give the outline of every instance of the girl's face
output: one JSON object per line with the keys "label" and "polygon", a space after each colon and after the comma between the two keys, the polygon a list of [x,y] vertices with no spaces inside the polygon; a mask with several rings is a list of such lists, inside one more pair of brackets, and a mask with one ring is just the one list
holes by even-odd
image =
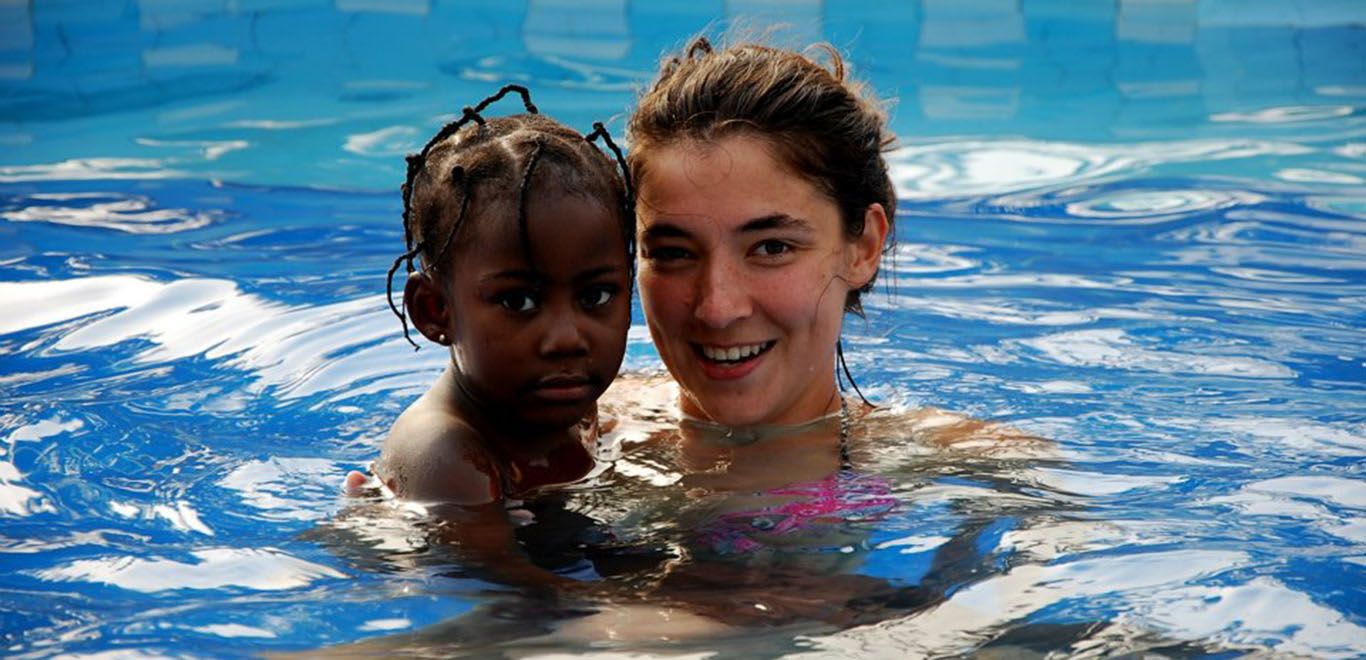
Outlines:
{"label": "girl's face", "polygon": [[835,354],[847,292],[871,280],[879,262],[888,224],[880,205],[871,205],[865,215],[865,234],[852,240],[845,237],[838,208],[830,198],[771,155],[763,140],[740,134],[711,143],[681,142],[660,147],[652,156],[639,185],[638,217],[641,254],[639,281],[644,312],[656,346],[683,393],[683,412],[725,424],[794,423],[808,420],[839,408],[834,377]]}
{"label": "girl's face", "polygon": [[593,411],[596,401],[615,376],[623,358],[626,335],[630,323],[628,255],[617,215],[599,202],[547,184],[527,191],[527,238],[533,254],[530,264],[526,256],[513,202],[488,204],[467,220],[443,272],[447,272],[439,310],[432,310],[443,326],[431,332],[447,335],[459,385],[485,413],[504,415],[507,421],[538,427],[568,427]]}

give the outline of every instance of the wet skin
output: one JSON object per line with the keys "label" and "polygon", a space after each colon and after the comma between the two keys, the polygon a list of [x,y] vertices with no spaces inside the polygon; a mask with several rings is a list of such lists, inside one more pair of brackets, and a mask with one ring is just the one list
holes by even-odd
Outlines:
{"label": "wet skin", "polygon": [[415,326],[425,337],[450,346],[451,365],[435,386],[397,419],[375,469],[401,498],[465,505],[485,504],[547,485],[574,481],[590,471],[593,462],[584,444],[592,438],[597,399],[614,377],[622,360],[629,321],[629,264],[618,216],[601,203],[548,185],[535,185],[528,195],[527,238],[533,252],[528,261],[512,200],[487,204],[465,222],[443,267],[411,276],[404,295]]}
{"label": "wet skin", "polygon": [[788,169],[760,139],[739,133],[713,142],[679,142],[658,149],[640,182],[638,205],[639,279],[642,302],[653,340],[668,370],[681,386],[680,408],[687,415],[731,425],[799,423],[839,409],[834,373],[836,343],[841,329],[847,292],[869,282],[877,271],[888,222],[880,205],[871,204],[865,212],[865,229],[861,237],[846,237],[836,203],[809,181]]}

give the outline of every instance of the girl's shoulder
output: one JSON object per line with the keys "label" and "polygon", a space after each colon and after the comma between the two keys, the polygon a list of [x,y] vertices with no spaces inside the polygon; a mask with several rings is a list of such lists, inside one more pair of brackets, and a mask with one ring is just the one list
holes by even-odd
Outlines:
{"label": "girl's shoulder", "polygon": [[497,501],[502,498],[502,482],[496,461],[487,451],[479,432],[453,412],[435,404],[434,399],[423,397],[409,407],[395,422],[384,442],[380,456],[373,467],[377,477],[398,497],[419,502],[439,502],[463,505],[476,505]]}

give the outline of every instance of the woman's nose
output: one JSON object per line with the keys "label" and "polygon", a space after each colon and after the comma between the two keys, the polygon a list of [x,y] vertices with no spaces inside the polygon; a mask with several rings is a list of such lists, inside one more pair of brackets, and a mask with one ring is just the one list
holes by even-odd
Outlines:
{"label": "woman's nose", "polygon": [[699,273],[694,301],[694,317],[708,328],[722,329],[751,314],[751,301],[744,283],[736,269],[720,260],[716,260],[706,264]]}

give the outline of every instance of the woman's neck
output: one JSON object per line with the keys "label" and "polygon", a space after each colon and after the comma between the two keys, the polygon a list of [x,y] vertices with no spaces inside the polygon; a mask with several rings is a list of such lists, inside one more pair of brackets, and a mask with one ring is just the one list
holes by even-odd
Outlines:
{"label": "woman's neck", "polygon": [[841,396],[836,396],[832,411],[798,424],[759,424],[729,426],[684,415],[679,425],[678,468],[683,471],[686,484],[716,491],[745,491],[749,489],[766,489],[796,482],[820,480],[847,465],[850,414]]}
{"label": "woman's neck", "polygon": [[783,410],[760,419],[738,423],[734,420],[722,419],[708,412],[702,404],[681,387],[679,391],[678,408],[685,419],[708,423],[737,430],[770,427],[794,427],[815,422],[839,413],[843,406],[843,399],[832,381],[829,388],[815,390],[820,393],[797,402]]}
{"label": "woman's neck", "polygon": [[846,461],[847,416],[841,408],[832,413],[801,424],[789,425],[752,425],[741,427],[729,427],[706,421],[686,418],[680,423],[677,467],[682,471],[685,484],[712,490],[763,490],[793,483],[818,480],[841,468]]}

